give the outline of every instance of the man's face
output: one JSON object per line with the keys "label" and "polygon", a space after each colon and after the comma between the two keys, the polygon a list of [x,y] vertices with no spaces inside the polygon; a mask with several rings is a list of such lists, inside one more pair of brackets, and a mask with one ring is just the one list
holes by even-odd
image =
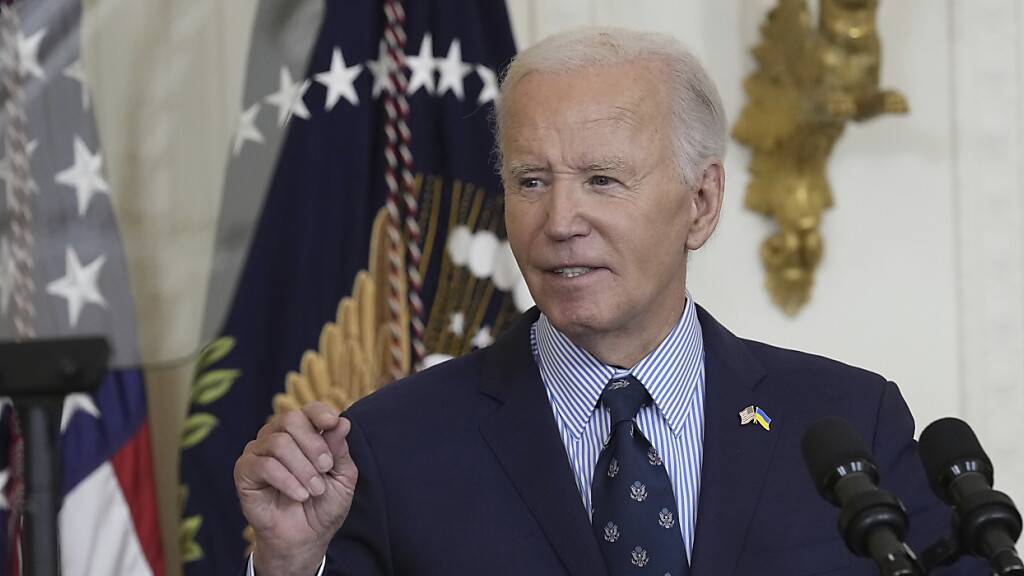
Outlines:
{"label": "man's face", "polygon": [[717,222],[717,199],[711,224],[702,221],[702,195],[684,187],[670,141],[671,124],[664,94],[656,79],[657,65],[633,62],[611,66],[598,66],[574,73],[531,73],[520,80],[509,97],[502,131],[507,230],[511,247],[537,305],[557,328],[579,342],[595,337],[633,337],[644,332],[646,326],[671,326],[678,318],[684,302],[686,250],[701,246]]}

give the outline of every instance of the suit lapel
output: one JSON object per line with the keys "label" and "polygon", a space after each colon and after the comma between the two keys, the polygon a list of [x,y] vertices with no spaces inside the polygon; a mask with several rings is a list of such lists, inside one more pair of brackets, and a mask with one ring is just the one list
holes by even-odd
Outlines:
{"label": "suit lapel", "polygon": [[757,385],[765,375],[765,371],[742,342],[714,320],[705,310],[697,307],[705,348],[705,433],[701,484],[691,573],[695,576],[719,576],[732,574],[746,538],[783,420],[782,415],[783,406],[762,406],[773,419],[770,432],[755,424],[740,426],[738,412],[750,405],[760,405]]}
{"label": "suit lapel", "polygon": [[569,572],[576,576],[599,576],[607,573],[556,425],[553,414],[529,345],[529,330],[538,315],[535,309],[526,314],[503,338],[487,349],[482,386],[482,392],[500,401],[502,405],[482,422],[479,430]]}

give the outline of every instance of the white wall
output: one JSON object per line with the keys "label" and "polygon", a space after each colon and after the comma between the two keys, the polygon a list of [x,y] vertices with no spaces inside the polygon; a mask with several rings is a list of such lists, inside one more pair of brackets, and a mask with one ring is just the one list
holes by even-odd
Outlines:
{"label": "white wall", "polygon": [[[829,171],[837,205],[824,218],[825,255],[810,304],[795,319],[783,315],[768,299],[758,253],[759,244],[771,228],[769,221],[742,208],[750,153],[734,142],[727,157],[727,198],[720,228],[708,247],[691,258],[689,279],[694,296],[737,334],[835,358],[879,372],[900,384],[920,426],[951,414],[969,419],[998,467],[998,486],[1024,499],[1024,463],[1016,443],[1024,431],[1019,414],[1024,407],[1024,101],[1024,6],[1017,0],[883,0],[878,17],[883,47],[882,84],[903,91],[912,106],[909,116],[889,116],[849,127],[834,152]],[[718,84],[730,119],[736,119],[745,101],[740,82],[754,67],[748,49],[758,41],[760,23],[774,2],[766,0],[508,0],[518,43],[522,47],[552,32],[583,24],[611,24],[673,33],[700,55]]]}

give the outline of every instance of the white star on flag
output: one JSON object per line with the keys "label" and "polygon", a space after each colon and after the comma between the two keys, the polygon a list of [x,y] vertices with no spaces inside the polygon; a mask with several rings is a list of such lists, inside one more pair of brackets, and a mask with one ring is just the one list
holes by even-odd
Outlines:
{"label": "white star on flag", "polygon": [[19,31],[17,35],[17,44],[22,68],[25,75],[32,76],[41,80],[45,79],[45,74],[38,61],[38,52],[41,41],[47,30],[41,29],[27,38]]}
{"label": "white star on flag", "polygon": [[89,93],[85,79],[85,72],[81,58],[64,69],[63,76],[77,81],[80,86],[82,106],[84,110],[89,108]]}
{"label": "white star on flag", "polygon": [[0,315],[6,316],[9,306],[14,287],[14,280],[16,273],[15,265],[8,241],[7,236],[0,237]]}
{"label": "white star on flag", "polygon": [[76,135],[74,139],[74,161],[73,165],[57,174],[55,178],[55,182],[75,188],[78,204],[79,216],[85,216],[90,202],[94,194],[99,193],[109,194],[109,187],[101,175],[102,154],[98,152],[93,155],[81,138]]}
{"label": "white star on flag", "polygon": [[282,65],[279,78],[280,84],[278,91],[266,97],[265,101],[278,107],[278,126],[283,126],[293,115],[305,119],[310,119],[310,113],[303,100],[306,92],[311,84],[309,80],[293,81],[289,69]]}
{"label": "white star on flag", "polygon": [[10,477],[10,468],[0,471],[0,511],[4,511],[9,510],[9,504],[6,498],[5,491],[6,493],[6,487]]}
{"label": "white star on flag", "polygon": [[407,95],[413,95],[421,88],[425,88],[428,94],[433,94],[435,90],[435,79],[434,75],[437,65],[432,49],[432,36],[427,32],[423,37],[418,55],[406,55],[406,63],[411,73],[407,91]]}
{"label": "white star on flag", "polygon": [[66,249],[66,267],[65,276],[47,285],[47,292],[52,295],[62,297],[67,300],[69,315],[69,323],[72,328],[76,327],[83,307],[86,303],[94,303],[106,308],[107,303],[100,291],[98,285],[98,279],[101,269],[105,262],[105,256],[101,255],[87,265],[83,266],[73,248],[69,245]]}
{"label": "white star on flag", "polygon": [[344,96],[348,102],[354,106],[359,104],[358,96],[354,86],[354,82],[364,68],[360,63],[347,68],[342,52],[339,47],[335,47],[332,53],[331,65],[329,71],[315,74],[316,81],[326,87],[327,91],[325,102],[325,111],[331,111],[338,101],[340,97]]}
{"label": "white star on flag", "polygon": [[477,348],[484,348],[490,345],[494,342],[489,325],[481,327],[472,340],[472,345]]}
{"label": "white star on flag", "polygon": [[456,312],[451,315],[449,323],[449,331],[453,334],[460,336],[464,333],[464,314],[461,312]]}
{"label": "white star on flag", "polygon": [[483,84],[478,99],[478,104],[481,105],[490,102],[496,101],[499,95],[498,84],[496,75],[494,71],[487,67],[482,65],[476,65],[476,71]]}
{"label": "white star on flag", "polygon": [[264,138],[262,134],[255,125],[255,121],[260,109],[260,103],[255,103],[240,114],[239,121],[235,134],[233,149],[233,155],[238,156],[242,148],[246,142],[264,143]]}
{"label": "white star on flag", "polygon": [[438,95],[442,96],[450,89],[460,101],[464,99],[464,91],[463,78],[472,71],[473,67],[462,61],[460,40],[454,39],[450,45],[445,58],[439,61],[440,78],[437,89]]}
{"label": "white star on flag", "polygon": [[394,91],[390,73],[394,66],[387,52],[387,48],[383,39],[379,43],[377,60],[372,60],[368,61],[367,66],[370,70],[373,76],[372,98],[377,98],[382,91],[389,93]]}
{"label": "white star on flag", "polygon": [[66,396],[63,405],[61,416],[60,431],[64,432],[76,412],[81,411],[90,415],[97,419],[101,417],[100,412],[93,399],[89,394],[83,393],[73,393]]}
{"label": "white star on flag", "polygon": [[[7,199],[7,206],[10,207],[14,203],[12,185],[14,181],[14,174],[10,164],[9,155],[7,155],[2,159],[0,159],[0,178],[5,182],[5,186]],[[38,146],[38,141],[32,140],[27,143],[26,148],[28,159],[31,160]],[[29,173],[26,187],[28,194],[38,193],[38,186]]]}

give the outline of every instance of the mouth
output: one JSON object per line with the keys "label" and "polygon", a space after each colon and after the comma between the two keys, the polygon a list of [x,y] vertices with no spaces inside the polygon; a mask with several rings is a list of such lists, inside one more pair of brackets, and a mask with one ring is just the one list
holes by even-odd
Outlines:
{"label": "mouth", "polygon": [[582,266],[572,266],[568,267],[557,268],[549,271],[552,273],[562,278],[570,279],[583,276],[595,270],[595,268]]}

